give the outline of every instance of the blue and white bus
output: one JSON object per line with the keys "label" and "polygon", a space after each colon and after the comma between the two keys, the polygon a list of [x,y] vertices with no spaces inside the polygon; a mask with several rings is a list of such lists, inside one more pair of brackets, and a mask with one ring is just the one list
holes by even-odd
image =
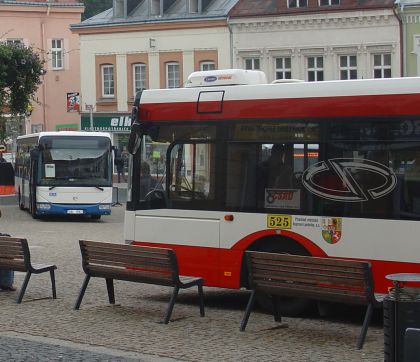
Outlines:
{"label": "blue and white bus", "polygon": [[109,134],[98,132],[86,132],[62,131],[60,132],[44,132],[17,137],[17,144],[15,168],[15,188],[20,208],[29,210],[34,218],[49,215],[87,215],[97,220],[103,215],[111,214],[112,194],[112,142]]}

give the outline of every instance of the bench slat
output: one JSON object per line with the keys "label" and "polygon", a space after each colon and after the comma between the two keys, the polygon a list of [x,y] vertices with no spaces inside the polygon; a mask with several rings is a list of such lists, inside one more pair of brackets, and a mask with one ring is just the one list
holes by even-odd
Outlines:
{"label": "bench slat", "polygon": [[295,262],[302,263],[308,263],[313,265],[317,264],[322,265],[340,265],[350,267],[358,268],[362,268],[364,262],[351,260],[331,258],[307,256],[294,255],[286,254],[273,253],[261,252],[248,252],[251,258],[256,260],[258,259],[266,261],[273,260],[279,260]]}
{"label": "bench slat", "polygon": [[358,288],[365,288],[366,284],[365,279],[361,278],[346,277],[346,275],[320,274],[314,274],[307,271],[302,272],[298,271],[291,273],[287,271],[275,271],[267,272],[267,270],[255,270],[253,273],[254,280],[265,279],[269,277],[275,281],[287,280],[291,282],[302,282],[312,284],[326,284],[343,286]]}
{"label": "bench slat", "polygon": [[253,259],[252,261],[254,266],[257,268],[273,269],[282,268],[286,269],[293,268],[299,268],[313,270],[318,270],[336,272],[340,272],[344,271],[347,273],[360,274],[364,274],[366,268],[365,265],[357,267],[351,266],[332,264],[334,265],[327,264],[323,265],[318,263],[314,264],[307,262],[300,262],[297,264],[296,262],[284,260],[275,260],[277,261],[269,260]]}
{"label": "bench slat", "polygon": [[101,264],[108,265],[106,264],[119,266],[132,265],[143,266],[149,268],[159,270],[164,270],[171,271],[170,262],[167,257],[163,258],[149,258],[145,255],[141,255],[131,256],[114,254],[104,253],[96,253],[92,255],[88,249],[88,254],[86,258],[87,263]]}
{"label": "bench slat", "polygon": [[117,279],[129,281],[133,281],[145,283],[162,285],[169,286],[173,286],[174,284],[171,274],[160,273],[156,272],[149,271],[135,270],[128,269],[103,266],[89,265],[89,271],[92,277],[99,277]]}
{"label": "bench slat", "polygon": [[317,300],[335,301],[337,302],[361,304],[367,304],[369,300],[365,293],[357,293],[357,291],[351,291],[343,289],[311,287],[309,286],[285,284],[281,284],[274,286],[272,284],[266,285],[262,283],[258,285],[258,290],[267,292],[269,294],[280,295],[290,297],[299,297]]}

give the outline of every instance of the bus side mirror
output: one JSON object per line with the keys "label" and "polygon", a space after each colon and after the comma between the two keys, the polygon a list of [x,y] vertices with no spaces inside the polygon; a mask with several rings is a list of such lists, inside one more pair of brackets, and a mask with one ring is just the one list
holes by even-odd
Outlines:
{"label": "bus side mirror", "polygon": [[143,133],[143,129],[142,125],[135,121],[133,121],[133,123],[131,127],[131,131],[128,142],[127,149],[129,153],[134,155],[136,153],[140,146],[141,140]]}

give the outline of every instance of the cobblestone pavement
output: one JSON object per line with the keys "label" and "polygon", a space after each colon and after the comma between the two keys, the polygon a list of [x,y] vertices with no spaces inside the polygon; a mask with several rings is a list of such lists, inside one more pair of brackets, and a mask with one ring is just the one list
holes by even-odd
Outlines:
{"label": "cobblestone pavement", "polygon": [[[49,360],[118,361],[258,361],[383,361],[383,333],[380,315],[368,330],[364,348],[360,351],[356,349],[356,341],[362,325],[363,310],[356,308],[344,308],[339,316],[326,318],[311,316],[304,318],[283,318],[283,325],[277,327],[271,316],[257,311],[252,314],[246,331],[242,333],[239,328],[248,297],[247,291],[233,291],[205,287],[206,317],[200,317],[196,290],[182,290],[174,309],[171,322],[167,325],[161,324],[171,292],[170,288],[134,283],[115,281],[116,306],[108,304],[105,280],[92,278],[79,311],[73,309],[84,275],[82,270],[78,240],[83,238],[123,243],[123,227],[124,207],[113,207],[112,215],[97,221],[79,218],[67,219],[33,220],[27,212],[20,211],[16,205],[11,205],[5,198],[0,198],[0,207],[4,216],[0,219],[0,231],[28,239],[33,262],[54,263],[59,267],[56,272],[58,300],[51,300],[51,288],[48,273],[32,276],[22,304],[15,304],[16,292],[0,292],[0,360],[33,361]],[[15,285],[20,288],[23,280],[23,273],[15,273]]]}

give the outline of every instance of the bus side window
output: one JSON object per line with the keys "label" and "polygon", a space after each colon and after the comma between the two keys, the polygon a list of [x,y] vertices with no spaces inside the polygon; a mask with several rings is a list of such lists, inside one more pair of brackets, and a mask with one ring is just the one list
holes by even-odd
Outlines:
{"label": "bus side window", "polygon": [[416,150],[414,156],[411,160],[407,162],[408,165],[405,171],[404,178],[404,198],[405,204],[407,211],[411,213],[420,215],[420,150]]}
{"label": "bus side window", "polygon": [[256,144],[244,144],[229,144],[227,151],[227,156],[226,173],[227,177],[226,182],[226,206],[230,209],[248,210],[256,208],[256,188],[257,178],[256,167],[257,161]]}

